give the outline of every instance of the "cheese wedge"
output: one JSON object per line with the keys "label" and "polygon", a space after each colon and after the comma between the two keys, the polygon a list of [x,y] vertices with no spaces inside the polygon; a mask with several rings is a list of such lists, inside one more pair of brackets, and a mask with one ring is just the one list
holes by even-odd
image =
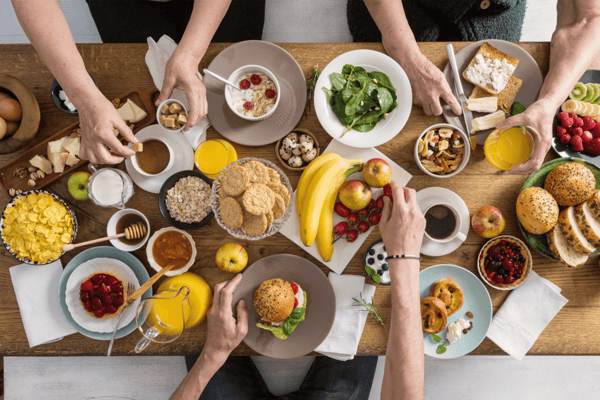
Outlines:
{"label": "cheese wedge", "polygon": [[593,253],[597,248],[588,241],[576,222],[575,215],[575,207],[571,206],[563,210],[559,215],[558,224],[562,233],[565,237],[568,243],[576,250],[585,255]]}
{"label": "cheese wedge", "polygon": [[50,160],[51,155],[57,153],[64,152],[63,146],[63,142],[67,139],[64,137],[60,139],[55,141],[49,142],[47,146],[47,151],[48,157]]}
{"label": "cheese wedge", "polygon": [[499,110],[491,114],[486,115],[482,117],[476,118],[472,120],[472,127],[471,132],[474,132],[493,128],[499,123],[505,120],[505,114],[503,110]]}
{"label": "cheese wedge", "polygon": [[65,163],[66,165],[71,167],[72,166],[76,164],[80,161],[80,159],[73,155],[69,153]]}
{"label": "cheese wedge", "polygon": [[119,108],[118,107],[117,111],[122,119],[127,122],[128,121],[135,119],[135,115],[128,98],[128,101]]}
{"label": "cheese wedge", "polygon": [[63,153],[55,153],[50,156],[50,160],[52,163],[54,167],[54,172],[56,173],[60,173],[64,172],[64,168],[69,155],[68,151]]}
{"label": "cheese wedge", "polygon": [[144,119],[147,115],[147,113],[134,102],[130,99],[129,98],[125,104],[129,104],[134,114],[134,118],[129,120],[130,123],[136,123]]}
{"label": "cheese wedge", "polygon": [[52,163],[47,159],[43,156],[37,155],[31,159],[30,162],[32,166],[41,170],[47,175],[52,173],[53,172]]}
{"label": "cheese wedge", "polygon": [[484,98],[467,99],[465,103],[467,110],[471,111],[487,113],[492,113],[498,110],[498,97],[482,97]]}
{"label": "cheese wedge", "polygon": [[577,267],[582,265],[588,260],[588,256],[581,253],[576,250],[571,246],[569,244],[566,238],[562,233],[557,223],[554,228],[547,233],[547,237],[550,249],[556,259],[557,259],[569,267]]}
{"label": "cheese wedge", "polygon": [[79,155],[80,148],[81,142],[79,137],[66,137],[63,142],[62,145],[63,149],[72,155],[76,157],[80,156]]}

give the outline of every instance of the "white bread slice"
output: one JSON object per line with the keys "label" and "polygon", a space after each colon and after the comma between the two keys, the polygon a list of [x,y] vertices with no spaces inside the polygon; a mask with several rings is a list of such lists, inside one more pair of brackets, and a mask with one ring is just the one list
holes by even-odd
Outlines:
{"label": "white bread slice", "polygon": [[547,237],[550,249],[557,260],[569,267],[577,267],[582,265],[588,260],[588,256],[576,251],[573,247],[569,245],[565,237],[561,231],[558,224],[547,233]]}
{"label": "white bread slice", "polygon": [[575,208],[572,206],[563,210],[559,215],[558,224],[562,233],[570,245],[576,250],[585,255],[593,253],[596,249],[586,238],[580,229],[575,218]]}
{"label": "white bread slice", "polygon": [[587,202],[585,202],[575,207],[575,217],[577,224],[589,243],[596,247],[600,247],[600,221],[598,221],[592,212]]}

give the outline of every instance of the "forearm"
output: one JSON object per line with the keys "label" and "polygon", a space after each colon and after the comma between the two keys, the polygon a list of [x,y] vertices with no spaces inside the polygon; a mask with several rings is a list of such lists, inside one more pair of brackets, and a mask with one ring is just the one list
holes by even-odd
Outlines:
{"label": "forearm", "polygon": [[180,385],[170,398],[172,400],[197,400],[212,377],[218,370],[223,365],[224,361],[219,357],[211,355],[210,352],[205,351],[206,347],[194,365]]}
{"label": "forearm", "polygon": [[21,25],[38,54],[78,109],[83,100],[102,95],[87,72],[83,61],[76,47],[65,18],[61,10],[58,0],[12,0],[15,12]]}
{"label": "forearm", "polygon": [[424,348],[422,336],[420,309],[419,280],[419,262],[415,260],[400,260],[396,259],[389,262],[392,283],[391,287],[392,313],[386,356],[386,362],[382,388],[382,399],[422,399],[424,383]]}

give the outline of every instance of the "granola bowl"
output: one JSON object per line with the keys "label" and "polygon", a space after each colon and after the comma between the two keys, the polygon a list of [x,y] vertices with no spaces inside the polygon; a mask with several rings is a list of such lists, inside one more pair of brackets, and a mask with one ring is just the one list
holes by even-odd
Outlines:
{"label": "granola bowl", "polygon": [[[293,191],[288,178],[282,170],[273,163],[264,159],[252,158],[244,158],[228,165],[223,171],[213,182],[211,204],[216,219],[219,225],[231,235],[236,238],[250,240],[261,240],[273,235],[281,229],[292,213]],[[265,167],[272,170],[277,173],[277,179],[266,183],[272,189],[283,198],[285,196],[284,200],[286,205],[280,218],[275,218],[267,226],[262,233],[253,236],[245,231],[245,219],[254,217],[245,210],[241,200],[243,194],[236,197],[231,197],[223,190],[221,181],[228,170],[235,166],[246,167],[254,166],[257,164],[261,164]],[[232,198],[237,201],[243,213],[243,221],[239,227],[232,228],[225,223],[221,214],[221,202],[228,198]]]}
{"label": "granola bowl", "polygon": [[469,160],[471,151],[469,136],[461,129],[453,125],[441,123],[431,126],[424,130],[416,141],[414,151],[415,161],[421,170],[426,174],[435,178],[448,178],[458,174],[465,168]]}
{"label": "granola bowl", "polygon": [[[173,174],[164,182],[159,193],[158,200],[159,208],[163,218],[172,226],[184,230],[196,230],[208,224],[214,217],[211,204],[212,188],[212,181],[201,172],[192,170],[186,170]],[[203,185],[206,191],[197,190],[197,183],[202,183],[197,181],[193,187],[185,184],[190,182],[189,177],[196,177],[205,182],[208,186]],[[185,201],[186,193],[191,193],[199,196],[195,203]]]}
{"label": "granola bowl", "polygon": [[[273,114],[279,103],[280,97],[280,87],[277,79],[274,74],[264,67],[257,65],[247,65],[237,69],[229,76],[228,80],[233,83],[239,86],[242,80],[246,79],[249,86],[241,92],[227,85],[225,87],[225,96],[226,102],[232,111],[239,117],[249,121],[260,121],[269,117]],[[259,83],[250,82],[251,75],[258,75],[260,79]],[[252,108],[248,109],[245,106],[246,100],[251,98]],[[275,97],[270,98],[266,95],[268,90],[274,91]],[[241,110],[248,110],[243,112]]]}

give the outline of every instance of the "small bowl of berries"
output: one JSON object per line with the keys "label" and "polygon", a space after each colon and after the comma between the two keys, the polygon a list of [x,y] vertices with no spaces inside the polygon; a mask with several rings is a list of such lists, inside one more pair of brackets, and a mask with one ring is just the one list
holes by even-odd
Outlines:
{"label": "small bowl of berries", "polygon": [[489,240],[482,248],[478,257],[478,271],[483,281],[493,288],[500,290],[512,290],[524,283],[532,269],[532,260],[530,252],[524,242],[513,236],[504,235]]}
{"label": "small bowl of berries", "polygon": [[[555,139],[553,146],[554,150],[562,157],[569,156],[587,159],[600,155],[600,124],[585,111],[577,111],[583,114],[582,116],[572,112],[561,111],[557,114],[554,125]],[[591,106],[589,103],[584,103]]]}
{"label": "small bowl of berries", "polygon": [[244,119],[250,121],[260,121],[269,117],[273,114],[279,103],[280,97],[280,87],[275,75],[265,68],[257,65],[247,65],[237,69],[227,79],[241,89],[238,90],[229,86],[225,86],[225,96],[227,104],[235,114]]}

